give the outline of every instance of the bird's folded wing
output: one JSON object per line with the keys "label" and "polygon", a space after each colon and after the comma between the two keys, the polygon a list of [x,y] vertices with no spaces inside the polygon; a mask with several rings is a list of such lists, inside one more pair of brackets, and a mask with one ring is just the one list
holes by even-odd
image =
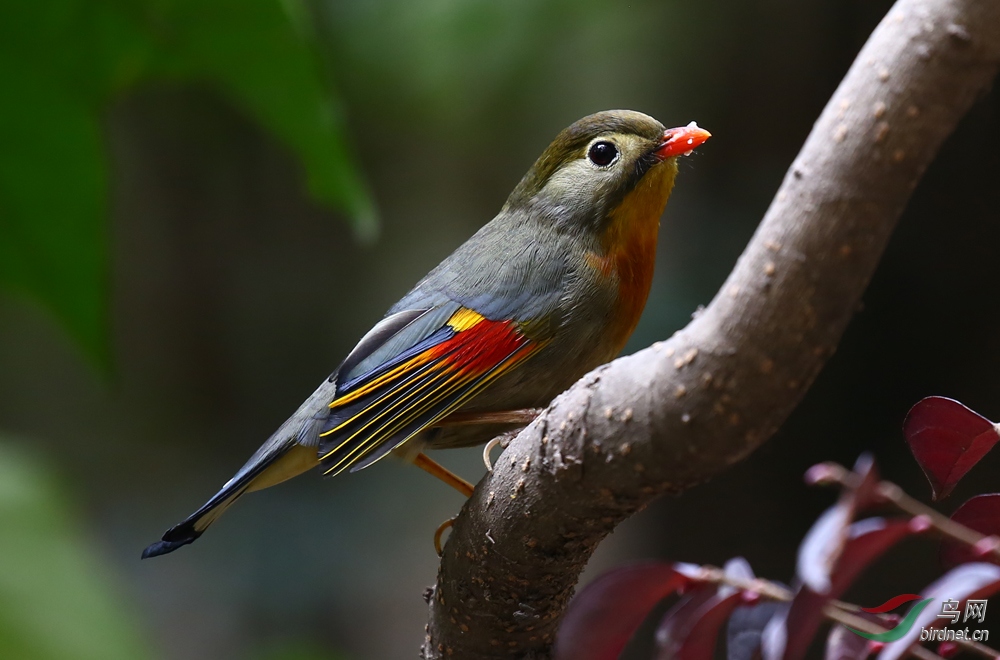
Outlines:
{"label": "bird's folded wing", "polygon": [[331,413],[320,433],[319,455],[324,474],[334,475],[352,467],[365,467],[454,411],[498,377],[522,363],[544,343],[527,337],[515,321],[492,321],[468,308],[456,307],[437,328],[422,328],[412,344],[378,364],[362,364],[341,375],[336,396],[330,405]]}

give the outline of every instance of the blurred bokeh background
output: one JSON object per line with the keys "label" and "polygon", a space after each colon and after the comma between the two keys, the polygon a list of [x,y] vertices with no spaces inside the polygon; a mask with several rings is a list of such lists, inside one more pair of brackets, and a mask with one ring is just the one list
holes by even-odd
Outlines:
{"label": "blurred bokeh background", "polygon": [[[715,138],[686,160],[664,221],[653,293],[628,351],[670,335],[715,293],[751,234],[815,118],[889,3],[883,0],[632,1],[590,0],[317,0],[311,1],[61,0],[0,6],[0,630],[0,658],[229,658],[278,659],[415,657],[427,611],[421,593],[436,577],[432,531],[462,505],[457,495],[418,471],[394,462],[332,481],[310,475],[247,498],[195,545],[163,558],[140,563],[139,552],[213,493],[410,285],[494,215],[516,182],[557,131],[583,115],[606,108],[634,108],[675,126],[697,119]],[[788,424],[753,457],[706,485],[658,502],[630,520],[601,546],[586,576],[627,560],[652,557],[719,563],[739,553],[766,577],[790,579],[798,540],[834,495],[803,486],[801,472],[818,460],[852,461],[863,450],[874,451],[886,475],[925,500],[930,492],[902,440],[899,426],[909,406],[929,393],[953,396],[994,419],[1000,418],[1000,313],[995,248],[1000,242],[1000,117],[995,93],[979,101],[925,175],[839,350]],[[937,574],[936,549],[928,542],[910,542],[873,569],[849,596],[868,604],[921,588]],[[941,507],[947,512],[970,495],[995,489],[1000,456],[993,452]],[[482,474],[480,451],[472,449],[437,456],[469,478]]]}

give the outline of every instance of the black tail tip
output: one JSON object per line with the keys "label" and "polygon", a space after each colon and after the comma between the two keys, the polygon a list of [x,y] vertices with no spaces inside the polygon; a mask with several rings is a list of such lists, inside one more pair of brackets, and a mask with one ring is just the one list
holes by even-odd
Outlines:
{"label": "black tail tip", "polygon": [[169,531],[161,541],[156,542],[150,545],[142,552],[141,559],[145,559],[170,553],[177,549],[194,541],[201,535],[194,533],[176,540],[170,540],[166,539],[171,535]]}

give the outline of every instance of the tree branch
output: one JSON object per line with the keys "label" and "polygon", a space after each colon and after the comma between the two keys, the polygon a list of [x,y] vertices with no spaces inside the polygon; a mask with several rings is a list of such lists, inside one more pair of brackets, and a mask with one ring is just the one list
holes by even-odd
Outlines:
{"label": "tree branch", "polygon": [[426,658],[549,657],[557,626],[580,573],[598,542],[618,524],[664,492],[682,490],[709,478],[754,450],[783,423],[835,349],[880,258],[894,226],[925,169],[971,104],[990,85],[1000,65],[1000,4],[991,0],[899,0],[870,38],[815,125],[754,236],[726,283],[703,313],[672,338],[593,371],[562,395],[512,442],[463,508],[444,551],[422,652]]}

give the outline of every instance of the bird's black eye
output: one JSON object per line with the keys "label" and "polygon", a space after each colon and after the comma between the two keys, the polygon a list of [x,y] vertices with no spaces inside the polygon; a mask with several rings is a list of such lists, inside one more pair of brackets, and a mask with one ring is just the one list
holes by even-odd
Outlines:
{"label": "bird's black eye", "polygon": [[603,167],[612,163],[618,157],[618,149],[613,143],[605,141],[601,141],[593,144],[588,151],[588,157],[591,162],[598,166]]}

